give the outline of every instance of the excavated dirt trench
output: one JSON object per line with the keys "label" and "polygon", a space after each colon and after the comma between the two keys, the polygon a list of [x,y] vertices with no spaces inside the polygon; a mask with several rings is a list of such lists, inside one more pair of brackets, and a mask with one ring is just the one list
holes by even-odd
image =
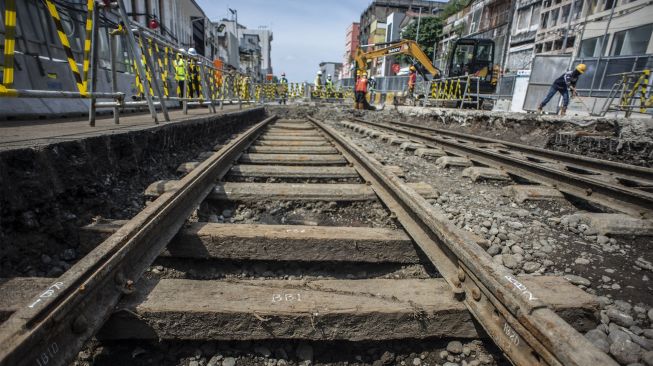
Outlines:
{"label": "excavated dirt trench", "polygon": [[0,277],[31,276],[57,277],[85,254],[79,247],[78,228],[89,223],[97,216],[124,219],[130,218],[144,207],[143,190],[156,179],[174,179],[177,175],[175,171],[180,163],[191,161],[202,152],[212,150],[213,146],[227,140],[234,134],[263,119],[265,111],[261,108],[252,110],[162,126],[157,129],[99,136],[51,144],[41,148],[29,148],[0,151]]}

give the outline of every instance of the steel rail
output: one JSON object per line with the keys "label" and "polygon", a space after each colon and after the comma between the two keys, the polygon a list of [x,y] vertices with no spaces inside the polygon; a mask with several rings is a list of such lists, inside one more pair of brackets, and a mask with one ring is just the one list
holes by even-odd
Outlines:
{"label": "steel rail", "polygon": [[[621,174],[630,177],[642,178],[649,181],[653,184],[653,168],[644,167],[588,157],[520,144],[508,141],[443,129],[421,126],[410,123],[393,121],[392,124],[414,129],[431,132],[437,134],[481,143],[496,144],[500,144],[520,152],[526,153],[541,157],[558,160],[561,162],[598,170],[605,171],[612,174]],[[358,118],[352,118],[356,121],[366,123],[369,121]]]}
{"label": "steel rail", "polygon": [[449,139],[375,122],[359,120],[360,122],[405,135],[414,140],[433,146],[440,147],[454,155],[463,156],[485,165],[508,171],[508,173],[536,182],[553,187],[566,194],[637,217],[648,218],[653,218],[653,193],[624,186],[620,184],[615,184],[589,176],[559,169],[540,163],[522,159],[468,143],[462,143]]}
{"label": "steel rail", "polygon": [[385,173],[382,165],[368,156],[362,149],[340,135],[332,128],[311,117],[306,117],[324,131],[364,179],[370,184],[381,200],[396,216],[403,227],[451,286],[457,299],[463,302],[493,340],[514,364],[526,366],[547,365],[601,366],[606,365],[617,366],[616,362],[597,348],[550,309],[533,293],[505,268],[493,262],[491,258],[475,241],[472,235],[459,229],[449,221],[443,213],[427,203],[423,198],[394,175]]}
{"label": "steel rail", "polygon": [[108,318],[121,296],[134,290],[134,284],[162,251],[197,207],[209,194],[218,180],[225,175],[244,150],[262,133],[265,126],[277,117],[272,116],[254,125],[220,150],[179,181],[178,189],[163,194],[58,278],[46,289],[14,313],[0,327],[0,366],[43,366],[68,365],[82,347],[85,341],[95,333]]}

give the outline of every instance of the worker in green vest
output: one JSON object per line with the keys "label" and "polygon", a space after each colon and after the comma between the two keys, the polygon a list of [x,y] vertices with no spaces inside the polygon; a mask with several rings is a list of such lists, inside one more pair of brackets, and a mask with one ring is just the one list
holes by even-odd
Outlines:
{"label": "worker in green vest", "polygon": [[173,64],[175,71],[175,79],[178,85],[178,94],[177,92],[178,97],[182,98],[186,96],[185,86],[187,65],[186,61],[183,57],[186,51],[183,49],[179,49],[179,53],[177,53],[177,57],[174,61]]}

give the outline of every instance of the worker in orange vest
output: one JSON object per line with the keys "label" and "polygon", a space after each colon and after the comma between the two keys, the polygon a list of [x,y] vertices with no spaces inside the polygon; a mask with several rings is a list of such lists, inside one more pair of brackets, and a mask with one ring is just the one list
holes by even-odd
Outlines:
{"label": "worker in orange vest", "polygon": [[367,77],[365,72],[359,69],[358,74],[358,78],[355,85],[355,109],[360,109],[361,111],[364,107],[366,100],[366,95],[367,91],[368,83]]}
{"label": "worker in orange vest", "polygon": [[415,66],[411,65],[409,68],[410,71],[408,81],[408,95],[411,96],[413,95],[416,83],[416,70]]}

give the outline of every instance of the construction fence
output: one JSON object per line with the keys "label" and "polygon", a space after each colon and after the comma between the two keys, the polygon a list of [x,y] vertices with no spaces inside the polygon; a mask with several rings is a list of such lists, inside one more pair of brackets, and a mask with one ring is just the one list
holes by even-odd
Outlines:
{"label": "construction fence", "polygon": [[101,109],[112,110],[115,123],[119,123],[120,113],[146,107],[157,124],[162,114],[164,120],[169,121],[168,108],[181,107],[186,114],[188,106],[205,106],[213,111],[227,103],[250,103],[270,97],[270,90],[276,90],[276,98],[304,95],[305,85],[293,84],[282,86],[279,93],[279,86],[253,83],[248,75],[223,67],[221,62],[210,60],[200,55],[192,55],[161,35],[132,21],[125,10],[124,0],[108,3],[91,0],[62,1],[58,0],[5,0],[0,3],[1,26],[0,43],[3,47],[2,66],[0,76],[0,116],[67,115],[87,112],[91,126],[95,123],[96,112]]}

